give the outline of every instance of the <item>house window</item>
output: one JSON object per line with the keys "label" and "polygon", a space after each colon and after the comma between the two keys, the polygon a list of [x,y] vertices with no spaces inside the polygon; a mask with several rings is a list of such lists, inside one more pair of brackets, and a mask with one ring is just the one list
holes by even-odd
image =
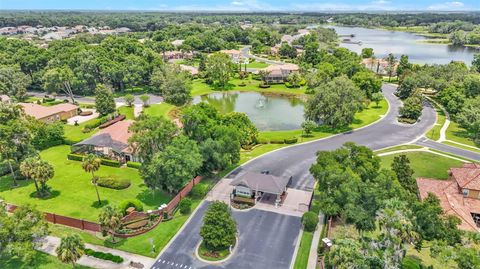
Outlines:
{"label": "house window", "polygon": [[463,196],[466,197],[469,195],[469,190],[467,189],[463,189],[462,192],[463,192]]}

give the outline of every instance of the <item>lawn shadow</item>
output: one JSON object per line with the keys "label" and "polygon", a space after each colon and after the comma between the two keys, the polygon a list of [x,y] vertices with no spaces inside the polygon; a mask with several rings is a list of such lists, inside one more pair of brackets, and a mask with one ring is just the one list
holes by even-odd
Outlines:
{"label": "lawn shadow", "polygon": [[103,242],[103,246],[115,249],[116,248],[120,247],[120,246],[124,245],[124,244],[127,240],[127,238],[123,238],[115,237],[115,243],[113,243],[112,244],[111,239],[105,239]]}
{"label": "lawn shadow", "polygon": [[163,203],[167,203],[171,200],[171,195],[170,195],[165,192],[159,190],[153,191],[150,189],[144,189],[138,194],[137,194],[136,198],[146,205],[149,206],[158,206],[162,204]]}
{"label": "lawn shadow", "polygon": [[33,181],[29,180],[16,180],[17,184],[16,186],[12,185],[14,184],[12,179],[10,175],[9,174],[2,177],[0,177],[0,192],[8,191],[14,189],[20,188],[22,187],[26,187],[33,183]]}
{"label": "lawn shadow", "polygon": [[37,191],[32,192],[29,196],[32,198],[37,199],[44,200],[48,200],[53,199],[57,197],[61,194],[61,192],[57,190],[52,190],[54,191],[49,191],[48,195],[46,196],[39,196],[37,195]]}
{"label": "lawn shadow", "polygon": [[97,200],[95,201],[91,204],[91,207],[97,208],[97,209],[107,205],[109,204],[109,201],[107,200],[100,200],[100,204]]}

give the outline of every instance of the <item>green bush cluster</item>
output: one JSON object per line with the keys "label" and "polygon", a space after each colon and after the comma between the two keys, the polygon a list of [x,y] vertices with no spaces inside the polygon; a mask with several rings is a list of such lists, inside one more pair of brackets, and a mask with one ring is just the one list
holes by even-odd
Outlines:
{"label": "green bush cluster", "polygon": [[91,249],[86,248],[85,250],[85,254],[89,256],[91,256],[100,259],[111,261],[115,263],[121,263],[125,260],[122,257],[108,253],[97,251],[95,251]]}
{"label": "green bush cluster", "polygon": [[279,139],[269,139],[261,138],[257,141],[261,144],[294,144],[298,142],[298,138],[296,137],[289,137],[291,138]]}
{"label": "green bush cluster", "polygon": [[90,121],[86,124],[82,130],[82,132],[87,133],[96,128],[102,124],[108,121],[108,119],[105,115],[104,117],[100,117],[96,119],[94,119]]}
{"label": "green bush cluster", "polygon": [[193,199],[201,199],[206,195],[207,191],[208,191],[206,186],[202,184],[196,184],[192,189],[189,194]]}
{"label": "green bush cluster", "polygon": [[284,139],[284,143],[287,144],[293,144],[297,143],[298,139],[299,138],[293,137],[289,138]]}
{"label": "green bush cluster", "polygon": [[184,215],[189,214],[191,212],[192,200],[188,198],[185,198],[180,201],[179,206],[180,213]]}
{"label": "green bush cluster", "polygon": [[138,169],[141,167],[141,163],[137,162],[129,161],[127,163],[127,167]]}
{"label": "green bush cluster", "polygon": [[314,232],[318,223],[318,216],[315,212],[309,211],[310,212],[305,212],[302,217],[302,223],[305,231],[310,232]]}
{"label": "green bush cluster", "polygon": [[119,161],[106,159],[101,159],[101,164],[107,166],[116,167],[120,167],[120,165],[121,165]]}
{"label": "green bush cluster", "polygon": [[78,161],[82,161],[84,156],[83,155],[70,153],[70,154],[67,155],[67,159],[70,160]]}
{"label": "green bush cluster", "polygon": [[108,177],[100,177],[97,181],[98,185],[102,187],[109,188],[113,189],[120,190],[128,188],[131,184],[131,183],[129,179],[120,178]]}
{"label": "green bush cluster", "polygon": [[119,209],[122,214],[124,215],[126,214],[126,210],[131,207],[134,207],[136,211],[140,212],[143,211],[143,205],[139,200],[135,199],[129,199],[121,202],[118,206]]}

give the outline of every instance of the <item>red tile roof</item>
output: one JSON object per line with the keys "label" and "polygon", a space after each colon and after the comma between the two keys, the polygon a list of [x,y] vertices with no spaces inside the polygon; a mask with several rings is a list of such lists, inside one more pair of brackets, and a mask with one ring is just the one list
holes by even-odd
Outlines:
{"label": "red tile roof", "polygon": [[460,168],[452,168],[451,167],[450,172],[455,180],[457,181],[458,185],[462,188],[473,190],[480,190],[480,165],[476,164],[467,164]]}
{"label": "red tile roof", "polygon": [[135,121],[132,120],[123,120],[125,121],[120,121],[105,128],[99,131],[97,134],[109,134],[112,139],[116,141],[121,142],[125,144],[128,144],[128,140],[132,135],[133,134],[128,131],[129,126]]}

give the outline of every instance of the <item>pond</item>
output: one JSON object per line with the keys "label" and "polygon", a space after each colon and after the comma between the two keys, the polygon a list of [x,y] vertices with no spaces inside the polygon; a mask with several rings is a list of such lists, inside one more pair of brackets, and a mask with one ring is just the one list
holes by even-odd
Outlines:
{"label": "pond", "polygon": [[[340,46],[347,48],[355,52],[360,53],[363,48],[373,48],[377,58],[383,58],[392,52],[398,58],[403,54],[408,55],[410,62],[422,64],[446,64],[452,61],[462,61],[470,66],[474,53],[480,53],[480,50],[470,47],[456,46],[444,44],[434,44],[421,42],[429,38],[405,32],[376,29],[371,29],[359,27],[350,27],[330,26],[340,35],[347,35],[354,34],[356,37],[340,37],[351,39],[352,43],[341,43]],[[361,44],[352,44],[361,40]]]}
{"label": "pond", "polygon": [[206,102],[214,106],[223,114],[228,113],[233,111],[245,113],[260,131],[272,131],[300,129],[301,124],[304,120],[304,100],[298,97],[275,95],[265,93],[251,92],[218,92],[194,97],[193,103]]}

